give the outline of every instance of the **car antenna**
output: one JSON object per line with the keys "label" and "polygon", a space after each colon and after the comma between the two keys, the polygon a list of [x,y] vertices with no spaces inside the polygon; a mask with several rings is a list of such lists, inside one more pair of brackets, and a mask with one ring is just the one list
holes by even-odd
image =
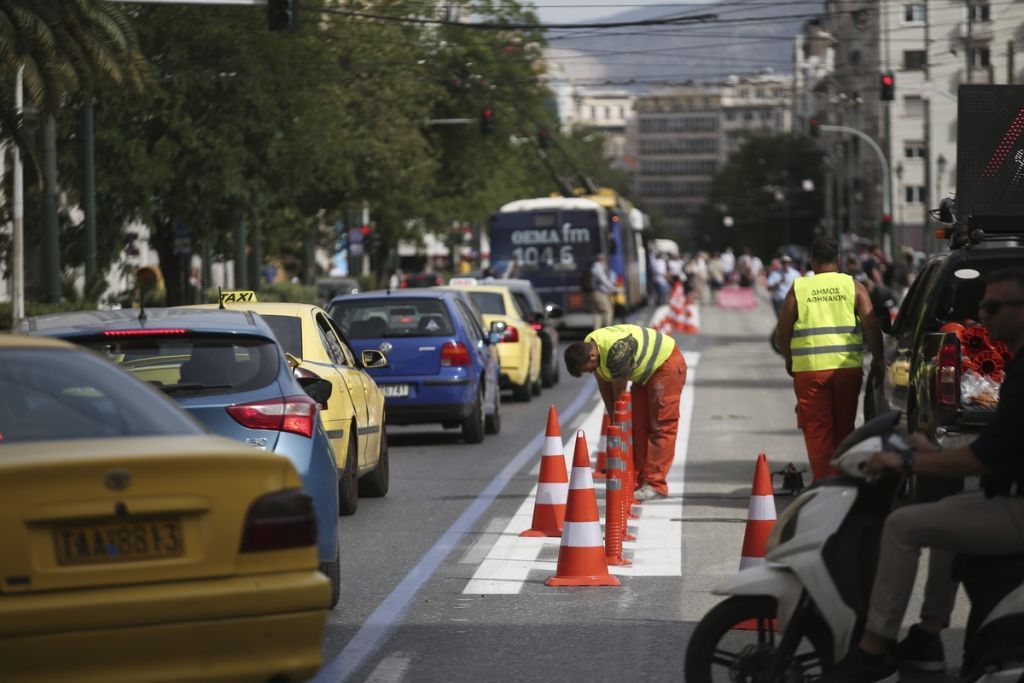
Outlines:
{"label": "car antenna", "polygon": [[222,287],[218,285],[218,291],[219,309],[224,310],[226,309],[223,298],[222,293]]}
{"label": "car antenna", "polygon": [[147,319],[147,317],[144,306],[145,290],[144,283],[140,282],[139,284],[140,300],[140,311],[138,317],[137,316],[138,321],[143,322]]}

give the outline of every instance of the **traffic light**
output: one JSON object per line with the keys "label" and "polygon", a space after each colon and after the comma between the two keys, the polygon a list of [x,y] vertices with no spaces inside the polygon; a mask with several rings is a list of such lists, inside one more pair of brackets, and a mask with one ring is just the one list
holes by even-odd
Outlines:
{"label": "traffic light", "polygon": [[380,247],[381,236],[378,231],[373,231],[365,236],[364,240],[365,249],[368,254],[373,255],[377,253]]}
{"label": "traffic light", "polygon": [[267,9],[268,29],[271,31],[281,31],[294,29],[296,25],[297,4],[298,0],[267,0]]}
{"label": "traffic light", "polygon": [[545,150],[549,148],[551,140],[550,141],[550,136],[547,130],[543,128],[539,128],[536,134],[538,145],[541,149]]}
{"label": "traffic light", "polygon": [[481,111],[480,118],[480,125],[481,133],[486,134],[492,134],[495,130],[495,110],[491,107],[486,107]]}
{"label": "traffic light", "polygon": [[883,101],[894,101],[894,74],[890,71],[886,71],[881,74],[880,79],[880,99]]}
{"label": "traffic light", "polygon": [[820,137],[820,115],[815,115],[810,117],[808,121],[809,125],[809,135],[814,138]]}

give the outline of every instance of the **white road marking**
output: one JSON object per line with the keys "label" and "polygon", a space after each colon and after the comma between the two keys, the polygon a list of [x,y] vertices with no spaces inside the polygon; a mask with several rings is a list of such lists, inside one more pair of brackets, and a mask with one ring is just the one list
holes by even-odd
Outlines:
{"label": "white road marking", "polygon": [[507,525],[509,521],[509,517],[496,517],[490,521],[485,530],[474,544],[467,551],[460,560],[460,564],[477,564],[485,558],[490,548],[498,538],[502,528]]}
{"label": "white road marking", "polygon": [[[681,395],[679,432],[677,436],[675,457],[668,479],[670,494],[668,498],[648,501],[639,506],[640,519],[631,521],[630,526],[638,540],[625,546],[632,562],[630,567],[610,567],[611,573],[624,576],[682,576],[682,530],[678,519],[682,518],[683,506],[684,475],[695,396],[694,377],[701,355],[696,352],[684,352],[688,368],[687,382]],[[556,566],[556,561],[538,559],[546,546],[559,546],[560,538],[519,538],[518,533],[530,527],[537,490],[535,486],[530,495],[526,497],[464,589],[462,594],[519,594],[531,571],[552,572]],[[580,426],[585,432],[592,459],[599,438],[604,406],[599,402],[582,421]],[[569,468],[575,446],[575,434],[565,442],[564,451]],[[599,498],[599,510],[603,515],[603,480],[597,480],[594,485]]]}
{"label": "white road marking", "polygon": [[398,683],[403,680],[410,667],[412,662],[411,657],[398,653],[385,657],[370,674],[365,683]]}

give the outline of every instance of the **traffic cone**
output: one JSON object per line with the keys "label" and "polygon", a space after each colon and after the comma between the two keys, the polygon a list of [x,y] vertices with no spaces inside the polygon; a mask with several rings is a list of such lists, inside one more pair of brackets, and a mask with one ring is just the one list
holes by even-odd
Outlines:
{"label": "traffic cone", "polygon": [[700,322],[699,309],[696,303],[690,300],[688,300],[685,306],[685,334],[696,334],[699,332]]}
{"label": "traffic cone", "polygon": [[597,445],[596,460],[593,475],[594,479],[605,479],[607,476],[607,437],[610,420],[606,411],[602,420],[599,439]]}
{"label": "traffic cone", "polygon": [[622,432],[618,424],[611,424],[608,429],[607,442],[608,446],[607,466],[608,464],[606,490],[605,537],[605,557],[608,565],[627,566],[632,563],[623,557],[623,538],[626,527],[622,498],[624,491],[625,460],[624,458]]}
{"label": "traffic cone", "polygon": [[557,412],[553,404],[549,409],[546,432],[540,467],[537,492],[531,528],[520,533],[520,537],[558,537],[562,535],[566,508],[566,502],[569,486],[562,441],[560,434]]}
{"label": "traffic cone", "polygon": [[674,319],[675,329],[685,333],[686,329],[686,312],[685,310],[686,300],[682,284],[677,282],[670,297],[670,310]]}
{"label": "traffic cone", "polygon": [[590,460],[584,433],[580,430],[577,434],[564,526],[555,575],[547,579],[546,586],[619,586],[620,582],[609,574],[591,471]]}
{"label": "traffic cone", "polygon": [[760,453],[757,460],[751,498],[749,504],[747,521],[741,554],[740,570],[764,564],[767,538],[776,520],[776,511],[770,470],[764,453]]}

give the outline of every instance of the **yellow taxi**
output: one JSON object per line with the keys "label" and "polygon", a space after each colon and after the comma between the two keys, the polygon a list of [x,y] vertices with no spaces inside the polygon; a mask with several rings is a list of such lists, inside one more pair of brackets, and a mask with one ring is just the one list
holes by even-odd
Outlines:
{"label": "yellow taxi", "polygon": [[61,681],[117,683],[150,682],[305,680],[317,671],[330,591],[328,580],[317,569],[317,525],[312,503],[293,464],[285,457],[244,447],[237,442],[210,434],[165,396],[86,349],[53,339],[0,334],[0,570],[0,680],[27,683]]}
{"label": "yellow taxi", "polygon": [[497,347],[500,361],[500,381],[502,388],[511,388],[516,400],[527,401],[541,392],[542,342],[536,330],[526,321],[527,315],[521,308],[509,288],[501,285],[478,284],[473,278],[453,278],[449,283],[449,287],[466,291],[483,316],[485,330],[494,322],[501,321],[507,326]]}
{"label": "yellow taxi", "polygon": [[[254,292],[222,292],[222,302],[229,308],[244,308],[260,315],[270,326],[300,378],[329,380],[333,386],[331,397],[320,413],[341,473],[339,487],[339,513],[349,515],[356,513],[360,496],[381,497],[386,495],[389,487],[389,461],[384,419],[384,396],[372,378],[363,370],[362,365],[329,315],[319,306],[297,303],[257,302]],[[203,304],[197,308],[216,308],[219,304]]]}

